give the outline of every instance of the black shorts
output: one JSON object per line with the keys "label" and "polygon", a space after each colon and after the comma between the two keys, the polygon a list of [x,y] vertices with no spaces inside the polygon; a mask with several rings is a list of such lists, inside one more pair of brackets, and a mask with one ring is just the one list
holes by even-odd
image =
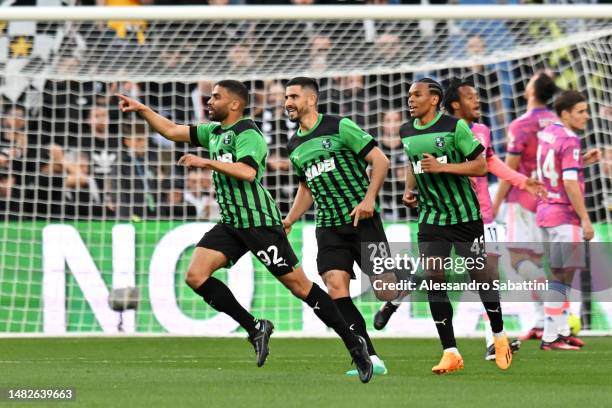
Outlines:
{"label": "black shorts", "polygon": [[420,253],[426,257],[448,257],[453,246],[457,254],[462,257],[485,257],[484,226],[482,220],[478,220],[446,226],[440,226],[423,223],[419,224],[418,239]]}
{"label": "black shorts", "polygon": [[224,254],[228,259],[227,267],[233,266],[247,251],[251,251],[274,276],[281,276],[290,272],[299,263],[298,259],[289,243],[283,227],[279,226],[270,227],[266,226],[240,229],[226,224],[218,223],[202,237],[197,246],[218,251]]}
{"label": "black shorts", "polygon": [[[386,247],[386,252],[389,253],[388,243],[379,214],[375,214],[373,217],[360,220],[357,227],[354,227],[352,223],[339,226],[329,227],[316,227],[316,236],[318,248],[317,259],[317,264],[319,275],[331,270],[342,270],[347,272],[351,275],[351,279],[355,279],[355,275],[353,269],[353,263],[355,262],[362,267],[361,248],[362,243],[367,242],[383,243]],[[362,271],[369,276],[373,275],[373,271]]]}

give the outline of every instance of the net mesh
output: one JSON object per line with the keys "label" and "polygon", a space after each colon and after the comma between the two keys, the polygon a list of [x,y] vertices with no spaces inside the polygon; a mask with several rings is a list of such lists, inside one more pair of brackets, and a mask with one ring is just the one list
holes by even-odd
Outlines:
{"label": "net mesh", "polygon": [[[164,296],[175,299],[181,312],[192,319],[209,320],[217,315],[181,282],[194,241],[177,250],[176,262],[168,267],[175,276],[165,295],[150,294],[156,251],[172,254],[172,242],[160,250],[162,239],[187,221],[214,221],[219,215],[208,171],[184,171],[174,163],[186,151],[206,155],[200,150],[174,145],[139,124],[134,116],[119,113],[115,92],[136,98],[177,123],[207,122],[206,104],[215,81],[226,78],[245,80],[252,93],[249,110],[264,133],[269,147],[268,167],[264,182],[286,214],[298,185],[287,160],[286,142],[296,128],[284,114],[284,81],[296,75],[315,76],[321,84],[320,110],[325,113],[347,116],[373,135],[392,162],[381,196],[384,220],[399,226],[415,216],[401,205],[405,160],[398,134],[399,125],[407,120],[407,90],[413,79],[428,76],[446,83],[455,76],[473,81],[481,96],[483,122],[491,128],[495,152],[504,156],[508,123],[525,112],[524,88],[531,75],[539,69],[551,69],[560,87],[577,89],[587,94],[591,117],[583,147],[601,147],[605,152],[601,163],[586,170],[587,208],[604,233],[611,219],[612,125],[612,26],[609,20],[324,21],[259,21],[232,22],[150,21],[114,22],[7,22],[0,25],[0,92],[2,96],[0,156],[2,239],[0,246],[0,332],[73,331],[114,331],[119,324],[119,316],[105,303],[113,287],[136,286],[140,291],[138,313],[123,312],[122,328],[141,332],[190,331],[184,328],[169,329],[160,313]],[[255,274],[242,299],[251,303],[255,315],[271,317],[279,330],[301,330],[305,328],[303,307],[254,262]],[[307,223],[290,237],[299,255],[314,256],[305,237],[312,237],[312,226]],[[608,313],[599,306],[594,309],[596,328],[608,330]],[[196,332],[225,333],[228,323],[221,321]],[[368,321],[378,305],[364,301],[360,304]],[[128,223],[134,230],[113,234],[114,227]],[[414,304],[413,311],[426,317],[426,308]],[[73,229],[48,229],[59,224]],[[220,276],[231,281],[231,271]],[[310,210],[305,221],[314,219]]]}

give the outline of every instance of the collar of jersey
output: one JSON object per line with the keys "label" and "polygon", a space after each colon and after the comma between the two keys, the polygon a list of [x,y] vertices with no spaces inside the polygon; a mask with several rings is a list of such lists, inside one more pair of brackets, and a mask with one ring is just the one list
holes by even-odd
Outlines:
{"label": "collar of jersey", "polygon": [[249,117],[245,116],[241,118],[232,123],[227,125],[223,125],[220,123],[221,128],[224,130],[228,129],[232,127],[239,122],[243,120],[249,119]]}
{"label": "collar of jersey", "polygon": [[439,120],[442,115],[442,112],[438,112],[435,118],[428,123],[424,125],[418,125],[418,119],[415,118],[413,124],[414,128],[418,130],[423,130],[428,128],[432,126]]}
{"label": "collar of jersey", "polygon": [[578,135],[572,130],[564,126],[565,125],[561,122],[554,122],[553,125],[559,127],[563,128],[563,129],[567,135],[574,137],[578,137]]}
{"label": "collar of jersey", "polygon": [[301,133],[299,126],[296,134],[301,137],[309,135],[311,133],[318,127],[322,120],[323,114],[320,113],[319,112],[317,121],[313,127],[306,132],[305,133]]}

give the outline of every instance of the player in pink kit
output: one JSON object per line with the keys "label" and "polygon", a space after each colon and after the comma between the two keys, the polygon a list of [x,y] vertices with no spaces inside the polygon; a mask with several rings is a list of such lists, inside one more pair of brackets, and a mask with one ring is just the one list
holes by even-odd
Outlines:
{"label": "player in pink kit", "polygon": [[569,307],[568,294],[575,271],[585,266],[583,240],[591,240],[595,234],[584,203],[584,186],[583,165],[595,163],[601,158],[601,152],[595,148],[582,157],[579,137],[575,132],[584,130],[589,117],[586,99],[581,93],[574,91],[565,91],[555,100],[554,107],[561,120],[546,127],[539,135],[537,154],[537,177],[544,182],[547,192],[547,198],[538,202],[536,221],[542,232],[553,277],[544,304],[545,322],[541,350],[578,350],[585,345],[583,341],[571,335],[567,320]]}
{"label": "player in pink kit", "polygon": [[[511,186],[509,182],[501,181],[493,206],[493,212],[496,216],[505,197],[507,202],[506,239],[511,258],[511,264],[520,276],[527,280],[538,280],[543,281],[545,277],[541,260],[543,252],[541,232],[535,223],[536,198],[525,191],[515,187]],[[558,120],[557,115],[547,108],[546,104],[553,96],[557,88],[552,78],[543,71],[534,75],[527,84],[525,92],[525,97],[527,101],[527,112],[512,122],[509,127],[506,164],[513,169],[528,177],[536,177],[537,134],[547,126]],[[540,339],[543,332],[544,318],[542,293],[534,292],[532,295],[535,302],[537,318],[534,327],[520,340],[535,339]]]}
{"label": "player in pink kit", "polygon": [[[505,180],[520,191],[530,197],[534,198],[543,192],[542,184],[533,178],[529,178],[505,165],[495,153],[491,141],[491,131],[486,125],[476,122],[481,116],[478,91],[469,83],[455,81],[446,89],[444,105],[447,112],[467,122],[475,136],[485,148],[483,153],[487,161],[488,171],[496,176],[501,180]],[[485,242],[487,257],[486,273],[492,280],[499,279],[498,263],[500,254],[499,242],[503,242],[503,238],[499,236],[494,218],[493,209],[487,176],[483,177],[472,177],[471,181],[478,198],[481,209],[485,232]],[[486,332],[487,352],[484,357],[488,360],[495,360],[495,354],[493,333],[486,324]],[[512,341],[511,346],[514,353],[520,346],[520,341]]]}

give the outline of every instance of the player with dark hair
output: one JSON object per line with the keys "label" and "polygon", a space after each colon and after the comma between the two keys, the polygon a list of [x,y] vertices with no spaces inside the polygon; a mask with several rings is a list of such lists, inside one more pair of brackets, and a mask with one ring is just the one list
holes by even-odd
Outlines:
{"label": "player with dark hair", "polygon": [[537,161],[537,170],[538,178],[543,181],[548,194],[545,199],[538,201],[536,213],[536,224],[542,229],[547,257],[550,263],[552,278],[544,300],[544,327],[541,345],[541,350],[578,350],[584,346],[584,342],[571,334],[568,322],[569,294],[570,286],[576,270],[585,267],[584,241],[590,241],[594,236],[594,230],[585,206],[584,197],[585,188],[583,166],[600,161],[601,153],[598,149],[591,149],[586,155],[582,156],[580,138],[576,133],[585,129],[589,116],[586,98],[581,93],[574,91],[565,91],[554,101],[554,108],[561,121],[548,126],[538,134]]}
{"label": "player with dark hair", "polygon": [[[452,322],[453,312],[444,284],[445,280],[444,264],[454,246],[457,256],[472,260],[475,267],[469,268],[470,278],[479,283],[491,283],[493,277],[486,275],[486,271],[475,266],[483,265],[486,258],[484,230],[478,198],[472,187],[469,177],[483,177],[487,171],[486,159],[483,154],[485,148],[476,138],[465,121],[439,112],[443,96],[442,87],[429,77],[414,82],[409,90],[409,109],[412,120],[400,126],[400,134],[410,163],[406,172],[406,185],[403,200],[406,205],[418,206],[419,220],[418,240],[420,253],[425,257],[425,278],[429,283],[428,297],[430,308],[444,351],[441,361],[431,369],[435,374],[442,374],[462,369],[464,365],[456,344]],[[489,318],[494,337],[495,357],[498,368],[507,369],[512,362],[512,354],[504,329],[498,290],[480,287],[479,294]],[[417,200],[415,188],[419,187]]]}
{"label": "player with dark hair", "polygon": [[[488,127],[477,122],[481,115],[479,94],[471,83],[458,80],[454,80],[445,91],[443,106],[446,112],[466,122],[475,136],[485,148],[484,152],[489,172],[519,188],[525,189],[535,196],[542,192],[541,184],[537,180],[528,178],[505,165],[494,152],[491,140],[491,133]],[[477,195],[483,219],[485,235],[485,246],[487,255],[486,274],[498,280],[498,259],[500,255],[500,249],[498,243],[502,242],[497,232],[497,225],[493,217],[491,200],[488,181],[486,177],[471,177],[472,185]],[[375,327],[380,330],[386,325],[393,312],[397,309],[398,305],[389,302],[375,315]],[[494,336],[489,326],[486,326],[486,360],[495,360]],[[510,343],[513,352],[517,351],[521,345],[519,340]]]}
{"label": "player with dark hair", "polygon": [[[536,199],[527,192],[516,187],[512,187],[510,183],[501,180],[493,206],[493,214],[497,214],[503,200],[507,200],[506,229],[506,240],[510,254],[512,267],[525,279],[531,281],[544,281],[546,276],[542,267],[542,258],[543,250],[541,232],[535,223]],[[558,120],[557,115],[547,107],[547,103],[551,100],[557,88],[552,77],[547,72],[537,72],[527,84],[524,97],[527,101],[527,112],[510,123],[508,130],[508,143],[505,163],[511,168],[528,177],[535,177],[536,165],[537,134],[547,126]],[[541,338],[544,319],[542,300],[542,293],[534,291],[532,295],[536,309],[536,321],[534,327],[520,340],[537,339]]]}
{"label": "player with dark hair", "polygon": [[[287,231],[315,202],[316,206],[317,269],[343,317],[355,332],[366,339],[375,374],[386,374],[387,370],[383,361],[379,358],[367,333],[364,319],[352,300],[349,290],[350,280],[355,278],[353,267],[355,261],[361,266],[361,243],[366,242],[376,242],[382,256],[390,255],[387,241],[380,216],[377,196],[387,174],[389,160],[377,146],[373,137],[361,129],[349,118],[318,113],[318,84],[313,78],[299,77],[290,80],[286,85],[285,106],[291,121],[299,123],[299,128],[288,144],[289,157],[300,181],[293,205],[283,222]],[[386,300],[395,294],[376,293]],[[395,282],[395,276],[389,277],[377,275],[377,279],[391,279]],[[366,171],[367,166],[371,164],[371,176],[369,180]],[[376,278],[371,271],[363,270],[372,279]]]}
{"label": "player with dark hair", "polygon": [[368,355],[366,341],[352,332],[328,294],[308,279],[303,271],[282,227],[281,215],[269,192],[261,184],[266,162],[267,150],[263,135],[251,118],[242,116],[248,101],[248,90],[241,82],[226,79],[215,85],[208,106],[212,122],[195,126],[177,125],[135,100],[118,94],[122,112],[138,112],[155,130],[168,139],[177,142],[189,142],[193,145],[203,147],[210,152],[211,159],[201,158],[189,153],[179,159],[178,164],[191,168],[195,167],[211,169],[222,220],[205,234],[194,250],[186,277],[187,284],[215,310],[228,314],[247,331],[249,340],[254,345],[258,366],[262,366],[269,352],[268,343],[273,330],[272,322],[263,319],[257,320],[238,302],[228,287],[221,281],[211,276],[216,270],[233,265],[248,251],[252,252],[278,280],[282,282],[294,295],[307,303],[324,323],[335,330],[344,342],[357,366],[361,382],[368,382],[372,374],[372,364]]}

